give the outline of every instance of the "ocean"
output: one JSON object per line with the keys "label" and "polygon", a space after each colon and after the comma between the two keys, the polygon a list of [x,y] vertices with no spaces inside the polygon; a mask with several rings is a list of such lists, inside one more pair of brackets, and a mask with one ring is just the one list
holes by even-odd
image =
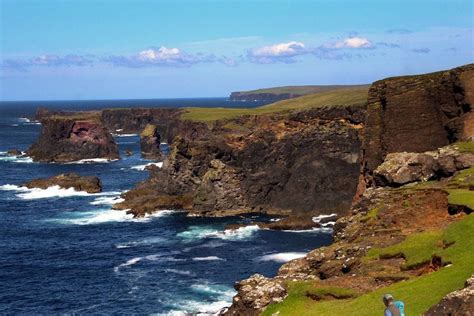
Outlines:
{"label": "ocean", "polygon": [[[8,157],[6,151],[14,148],[24,151],[37,139],[42,125],[29,119],[39,107],[68,110],[87,110],[116,107],[180,107],[184,106],[239,107],[260,106],[263,102],[239,102],[221,98],[207,99],[192,99],[20,102],[0,102],[0,313],[53,314],[75,313],[82,314],[98,313],[102,314],[125,313],[186,315],[200,312],[211,314],[230,304],[235,293],[234,283],[255,273],[273,277],[283,262],[299,256],[308,251],[331,243],[332,238],[329,230],[315,230],[294,232],[262,230],[252,225],[232,231],[224,230],[225,224],[248,222],[253,218],[242,217],[230,218],[190,218],[178,210],[163,211],[142,219],[134,219],[122,211],[111,210],[111,205],[120,199],[120,194],[148,177],[144,166],[150,162],[140,158],[139,137],[135,135],[116,137],[120,152],[131,148],[133,156],[122,155],[121,160],[106,163],[99,161],[88,163],[50,164],[33,162],[28,158]],[[53,187],[45,190],[23,188],[20,184],[33,179],[51,176],[71,171],[83,175],[97,175],[102,181],[104,192],[97,194],[88,194]]]}

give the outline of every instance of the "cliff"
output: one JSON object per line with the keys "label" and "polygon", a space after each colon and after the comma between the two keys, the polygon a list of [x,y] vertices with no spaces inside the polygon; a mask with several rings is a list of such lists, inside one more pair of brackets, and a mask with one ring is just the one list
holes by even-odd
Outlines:
{"label": "cliff", "polygon": [[184,208],[195,215],[220,216],[242,213],[253,213],[304,214],[308,216],[331,213],[344,214],[349,208],[358,183],[360,142],[359,134],[364,113],[364,105],[329,107],[288,113],[279,115],[260,115],[238,117],[234,119],[216,122],[209,133],[193,139],[182,137],[176,139],[162,169],[153,170],[149,180],[124,195],[125,201],[116,208],[130,209],[138,216],[161,209],[172,207]]}
{"label": "cliff", "polygon": [[320,85],[313,85],[309,86],[290,86],[244,91],[232,92],[229,97],[231,101],[269,101],[274,102],[287,99],[299,97],[305,95],[338,90],[343,89],[361,88],[363,89],[368,88],[368,85],[326,85],[328,86]]}
{"label": "cliff", "polygon": [[472,184],[474,171],[474,154],[472,112],[474,89],[474,64],[446,71],[424,75],[386,79],[374,83],[370,88],[361,149],[361,172],[358,190],[349,214],[337,220],[334,229],[334,244],[309,252],[306,257],[288,262],[280,268],[277,276],[273,278],[255,275],[236,284],[237,293],[231,307],[224,313],[231,315],[292,315],[296,314],[321,315],[352,314],[377,315],[384,311],[379,297],[386,293],[393,293],[397,299],[405,301],[407,313],[421,314],[440,301],[429,313],[444,311],[460,315],[472,301],[472,292],[466,291],[454,292],[474,273],[471,250],[474,243],[473,235],[468,233],[474,228],[474,193]]}
{"label": "cliff", "polygon": [[119,157],[117,146],[111,134],[97,118],[95,113],[70,113],[67,115],[61,116],[51,113],[47,116],[44,112],[41,117],[42,129],[38,140],[28,149],[27,154],[32,157],[34,161],[49,162],[69,162],[84,159],[104,158],[105,159],[118,159]]}
{"label": "cliff", "polygon": [[372,171],[381,164],[387,154],[397,152],[421,152],[436,149],[458,140],[465,140],[472,137],[474,126],[474,116],[471,111],[471,106],[474,101],[474,65],[468,65],[450,70],[424,75],[390,78],[375,82],[369,89],[366,125],[364,132],[363,159],[363,172],[366,179],[370,184]]}

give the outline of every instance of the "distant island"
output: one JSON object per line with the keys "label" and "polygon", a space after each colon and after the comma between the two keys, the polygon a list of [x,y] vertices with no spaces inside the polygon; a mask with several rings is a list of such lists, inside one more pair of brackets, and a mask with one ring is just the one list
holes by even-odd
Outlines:
{"label": "distant island", "polygon": [[327,92],[344,89],[368,89],[370,85],[307,85],[303,86],[286,86],[244,91],[238,91],[230,93],[230,100],[235,101],[278,101],[316,93]]}

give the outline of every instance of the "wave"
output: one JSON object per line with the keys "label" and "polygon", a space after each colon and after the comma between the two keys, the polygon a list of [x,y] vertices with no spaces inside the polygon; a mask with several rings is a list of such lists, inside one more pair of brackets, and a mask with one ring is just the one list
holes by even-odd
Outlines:
{"label": "wave", "polygon": [[138,170],[144,170],[147,168],[145,167],[151,166],[153,165],[159,167],[157,168],[161,168],[163,164],[163,162],[159,162],[155,163],[150,163],[142,165],[132,166],[131,169]]}
{"label": "wave", "polygon": [[6,153],[8,152],[0,152],[0,161],[10,162],[17,163],[32,163],[34,162],[32,158],[27,156],[24,156],[24,154],[26,153],[22,152],[22,156],[11,156]]}
{"label": "wave", "polygon": [[177,236],[184,239],[184,240],[191,241],[207,238],[218,238],[224,240],[236,241],[239,240],[245,240],[251,238],[260,228],[256,225],[241,227],[237,229],[229,229],[222,231],[220,231],[208,226],[191,226],[189,230],[182,232],[177,234]]}
{"label": "wave", "polygon": [[35,120],[33,121],[30,120],[30,119],[23,117],[17,119],[18,122],[23,124],[24,125],[41,125],[41,123],[40,122]]}
{"label": "wave", "polygon": [[194,261],[225,261],[227,260],[216,256],[209,256],[207,257],[195,257],[191,259]]}
{"label": "wave", "polygon": [[[167,254],[156,254],[154,255],[149,255],[142,257],[135,257],[126,261],[127,262],[117,265],[119,266],[114,267],[114,272],[119,273],[122,268],[129,267],[138,263],[138,262],[149,261],[171,262],[185,261],[185,259],[177,259],[171,256],[167,256]],[[191,272],[187,271],[183,271],[177,270],[176,271],[172,271],[170,272],[181,274],[189,275]],[[174,269],[166,269],[169,270],[176,270]],[[168,272],[170,271],[165,271]],[[175,272],[178,271],[180,272]]]}
{"label": "wave", "polygon": [[38,199],[49,198],[60,198],[76,196],[103,196],[116,195],[121,193],[119,192],[114,192],[88,193],[84,191],[77,191],[73,188],[69,188],[65,189],[57,185],[48,187],[47,189],[33,188],[29,189],[27,187],[9,184],[5,184],[0,186],[0,190],[7,191],[11,191],[22,192],[15,195],[19,198],[26,200]]}
{"label": "wave", "polygon": [[234,296],[238,293],[230,287],[221,285],[205,283],[203,284],[196,284],[191,286],[192,290],[197,293],[206,295],[208,302],[204,300],[182,300],[175,303],[171,306],[179,310],[170,311],[169,315],[216,315],[227,308],[231,305],[233,296]]}
{"label": "wave", "polygon": [[116,267],[114,267],[114,270],[117,274],[121,268],[128,267],[134,265],[139,262],[144,258],[141,257],[137,257],[129,260],[124,263],[123,263]]}
{"label": "wave", "polygon": [[125,248],[129,248],[137,246],[149,245],[156,244],[161,244],[167,241],[166,239],[159,237],[151,237],[142,240],[136,241],[132,241],[115,245],[116,248],[120,249]]}
{"label": "wave", "polygon": [[113,133],[115,134],[111,134],[115,137],[131,137],[140,136],[137,134],[121,134]]}
{"label": "wave", "polygon": [[95,201],[90,202],[91,205],[114,205],[112,204],[120,203],[124,201],[124,199],[119,196],[113,196],[109,197],[105,196],[107,197],[99,197],[94,200]]}
{"label": "wave", "polygon": [[99,209],[97,210],[89,211],[73,212],[69,212],[65,215],[69,216],[65,218],[58,218],[51,221],[63,224],[82,225],[88,225],[108,223],[115,222],[131,222],[142,223],[151,221],[154,218],[165,216],[175,212],[173,211],[165,211],[157,212],[147,216],[139,218],[135,218],[132,214],[127,214],[128,210]]}
{"label": "wave", "polygon": [[102,163],[108,163],[116,161],[120,160],[119,159],[115,159],[99,158],[92,158],[88,159],[82,159],[77,161],[67,162],[63,164],[85,164]]}
{"label": "wave", "polygon": [[273,261],[281,263],[285,263],[294,259],[305,257],[306,253],[300,252],[284,252],[282,253],[278,253],[266,255],[262,256],[257,259],[260,261]]}
{"label": "wave", "polygon": [[181,270],[170,268],[162,270],[167,273],[172,273],[180,275],[192,276],[196,276],[195,275],[193,272],[186,270]]}

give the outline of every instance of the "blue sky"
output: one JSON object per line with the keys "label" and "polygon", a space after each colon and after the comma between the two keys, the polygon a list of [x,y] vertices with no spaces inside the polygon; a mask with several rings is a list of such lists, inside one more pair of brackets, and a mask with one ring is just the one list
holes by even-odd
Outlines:
{"label": "blue sky", "polygon": [[47,100],[200,97],[225,96],[232,91],[284,85],[369,83],[388,76],[412,74],[439,70],[474,62],[473,47],[474,10],[472,1],[443,0],[407,1],[316,1],[242,1],[220,0],[209,1],[73,0],[0,0],[0,100]]}

